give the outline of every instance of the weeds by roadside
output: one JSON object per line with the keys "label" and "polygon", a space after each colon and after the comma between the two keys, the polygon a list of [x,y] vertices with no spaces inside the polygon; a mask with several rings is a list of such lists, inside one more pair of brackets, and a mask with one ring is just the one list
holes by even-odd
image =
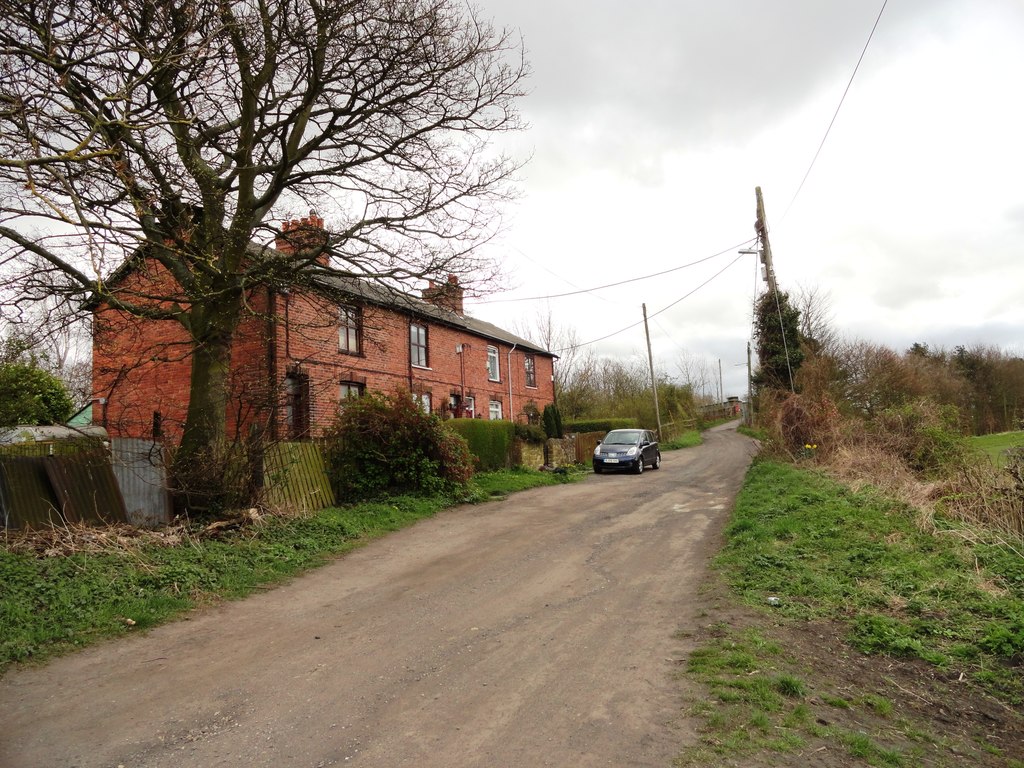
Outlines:
{"label": "weeds by roadside", "polygon": [[154,626],[211,601],[242,598],[257,589],[282,580],[457,503],[469,500],[478,502],[532,487],[567,482],[584,474],[541,473],[526,470],[480,474],[471,483],[470,498],[420,497],[404,496],[301,515],[251,515],[236,526],[218,528],[215,536],[205,528],[176,527],[160,532],[143,532],[124,526],[106,529],[80,527],[33,533],[7,535],[0,550],[0,672],[14,661],[43,659],[105,638]]}
{"label": "weeds by roadside", "polygon": [[761,460],[750,471],[716,565],[727,585],[748,609],[749,621],[712,624],[689,661],[688,671],[709,693],[693,710],[706,722],[700,745],[685,752],[678,765],[803,765],[813,755],[813,765],[983,765],[1024,766],[1023,722],[1018,712],[1024,700],[1024,560],[1005,546],[922,530],[914,511],[871,490],[852,492],[812,470]]}

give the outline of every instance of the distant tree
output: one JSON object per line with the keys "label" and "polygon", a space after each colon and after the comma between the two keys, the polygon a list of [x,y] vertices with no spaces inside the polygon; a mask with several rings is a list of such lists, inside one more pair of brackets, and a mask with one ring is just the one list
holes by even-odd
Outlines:
{"label": "distant tree", "polygon": [[572,419],[581,417],[586,411],[593,395],[594,371],[596,363],[592,349],[582,344],[575,328],[558,324],[549,306],[530,321],[516,323],[517,333],[559,355],[554,367],[554,389],[560,412]]}
{"label": "distant tree", "polygon": [[[203,464],[225,440],[231,343],[247,306],[247,290],[262,284],[329,293],[332,276],[355,276],[392,286],[455,274],[470,286],[488,280],[493,267],[472,254],[496,230],[499,203],[508,197],[516,164],[489,148],[488,136],[521,126],[515,106],[526,72],[519,42],[510,32],[497,30],[457,0],[356,0],[344,3],[193,0],[28,0],[4,4],[0,29],[0,264],[9,299],[20,302],[60,297],[75,306],[88,297],[130,315],[180,326],[189,337],[192,385],[177,464]],[[272,211],[288,219],[312,207],[333,220],[330,237],[301,241],[289,255],[252,245],[270,239]],[[112,269],[129,259],[161,281],[108,280]]]}
{"label": "distant tree", "polygon": [[72,414],[73,405],[62,382],[56,377],[41,368],[26,363],[2,363],[0,367],[0,428],[21,425],[47,425],[63,423]]}
{"label": "distant tree", "polygon": [[758,389],[765,388],[788,390],[795,386],[795,376],[804,359],[804,353],[801,347],[799,327],[800,313],[790,302],[788,294],[784,292],[775,293],[764,292],[755,304],[754,317],[754,333],[758,362],[757,370],[753,378],[753,383]]}

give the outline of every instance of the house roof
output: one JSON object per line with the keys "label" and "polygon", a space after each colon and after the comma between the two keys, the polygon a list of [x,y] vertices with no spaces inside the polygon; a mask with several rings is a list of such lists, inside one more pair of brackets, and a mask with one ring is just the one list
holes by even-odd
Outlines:
{"label": "house roof", "polygon": [[349,295],[356,299],[379,306],[394,309],[453,327],[485,339],[516,346],[518,349],[556,358],[556,354],[531,341],[483,320],[457,313],[401,291],[380,284],[354,278],[333,277],[324,284],[333,291]]}
{"label": "house roof", "polygon": [[[322,285],[332,291],[349,295],[356,299],[379,306],[403,311],[462,330],[482,338],[513,345],[520,349],[558,359],[558,355],[528,340],[485,321],[454,312],[385,284],[359,278],[335,276],[324,279]],[[115,269],[107,279],[108,285],[114,285],[125,277],[138,263],[143,249],[138,249]],[[277,250],[269,245],[250,243],[248,248],[255,253]],[[82,304],[85,309],[94,309],[100,302],[94,294]]]}

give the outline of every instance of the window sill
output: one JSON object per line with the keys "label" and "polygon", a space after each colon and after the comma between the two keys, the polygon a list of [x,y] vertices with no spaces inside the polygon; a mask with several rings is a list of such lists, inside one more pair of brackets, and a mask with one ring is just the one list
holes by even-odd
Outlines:
{"label": "window sill", "polygon": [[422,366],[411,362],[410,366],[414,369],[428,371],[434,370],[428,366]]}

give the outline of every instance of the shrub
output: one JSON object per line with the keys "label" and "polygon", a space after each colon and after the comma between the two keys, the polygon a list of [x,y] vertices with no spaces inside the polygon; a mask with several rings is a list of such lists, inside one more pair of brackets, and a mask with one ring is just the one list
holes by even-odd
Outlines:
{"label": "shrub", "polygon": [[968,443],[959,430],[959,414],[957,409],[950,405],[939,406],[929,400],[921,400],[884,410],[876,418],[869,428],[885,449],[901,458],[910,468],[926,477],[936,477],[944,475],[960,467],[970,452]]}
{"label": "shrub", "polygon": [[544,430],[548,438],[560,438],[564,436],[564,430],[560,412],[556,405],[549,404],[544,407],[542,420],[544,426]]}
{"label": "shrub", "polygon": [[468,445],[469,453],[478,461],[478,468],[482,471],[492,471],[508,468],[510,464],[510,455],[515,428],[510,421],[488,421],[476,419],[456,419],[445,422],[445,427],[461,436]]}
{"label": "shrub", "polygon": [[638,420],[634,418],[602,418],[598,419],[592,419],[569,422],[565,425],[567,430],[572,433],[605,432],[615,429],[632,429],[641,428]]}
{"label": "shrub", "polygon": [[516,438],[528,443],[543,443],[546,438],[546,434],[543,428],[537,425],[531,424],[522,424],[516,423],[514,426],[514,434]]}
{"label": "shrub", "polygon": [[338,498],[349,500],[367,499],[394,493],[408,493],[428,495],[449,494],[465,488],[472,475],[472,462],[466,441],[454,432],[444,428],[443,422],[435,415],[424,413],[407,391],[391,395],[372,393],[345,403],[334,423],[326,432],[324,455],[328,473]]}
{"label": "shrub", "polygon": [[46,425],[63,422],[72,414],[73,405],[62,382],[51,374],[35,366],[18,363],[0,365],[0,426],[35,425],[39,424]]}

